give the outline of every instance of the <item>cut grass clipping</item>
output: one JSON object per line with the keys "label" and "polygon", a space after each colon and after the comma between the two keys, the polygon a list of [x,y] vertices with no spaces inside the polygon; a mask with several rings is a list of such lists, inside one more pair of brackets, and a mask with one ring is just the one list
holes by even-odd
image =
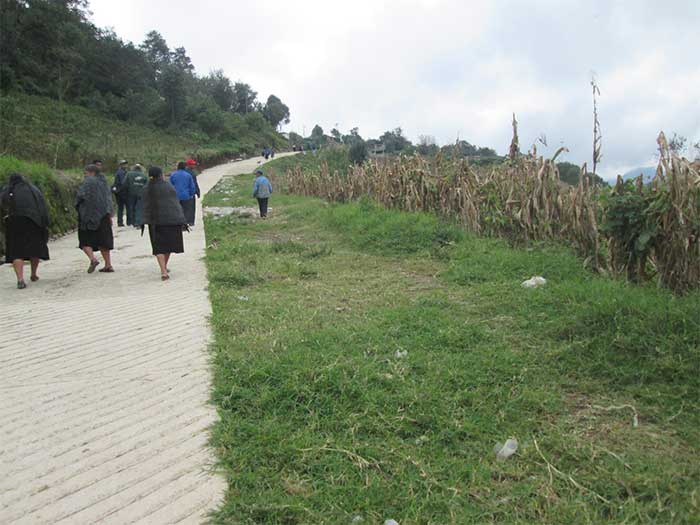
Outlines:
{"label": "cut grass clipping", "polygon": [[[224,217],[206,219],[210,292],[213,305],[215,398],[221,417],[212,439],[230,484],[226,500],[213,519],[214,523],[310,524],[380,523],[392,518],[401,524],[536,523],[697,523],[700,519],[699,294],[678,297],[653,287],[638,287],[588,273],[568,251],[545,247],[532,250],[511,249],[502,241],[477,239],[430,216],[382,209],[368,203],[329,205],[317,199],[274,194],[271,204],[274,210],[268,221]],[[248,203],[251,176],[224,180],[206,200],[211,205]],[[494,445],[511,437],[519,440],[518,452],[503,462],[495,460]],[[544,288],[525,290],[519,283],[533,275],[544,275],[548,281]]]}

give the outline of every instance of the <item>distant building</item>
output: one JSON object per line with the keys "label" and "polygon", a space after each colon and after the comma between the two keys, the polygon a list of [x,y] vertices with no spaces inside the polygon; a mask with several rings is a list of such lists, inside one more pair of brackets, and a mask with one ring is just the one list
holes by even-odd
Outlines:
{"label": "distant building", "polygon": [[386,149],[385,145],[381,143],[377,144],[374,144],[368,147],[368,153],[372,156],[384,156]]}

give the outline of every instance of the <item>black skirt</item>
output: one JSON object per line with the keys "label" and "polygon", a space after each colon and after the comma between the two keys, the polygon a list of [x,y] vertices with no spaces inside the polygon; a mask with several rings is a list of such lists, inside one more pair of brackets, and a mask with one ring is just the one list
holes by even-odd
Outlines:
{"label": "black skirt", "polygon": [[33,258],[38,258],[44,260],[49,260],[48,241],[48,230],[40,227],[33,221],[26,217],[11,216],[6,219],[5,225],[6,227],[6,251],[5,259],[8,264],[17,259],[29,260]]}
{"label": "black skirt", "polygon": [[89,247],[95,250],[103,249],[112,250],[114,246],[113,239],[113,235],[110,216],[105,214],[97,230],[87,230],[79,229],[78,233],[79,241],[79,248]]}
{"label": "black skirt", "polygon": [[194,225],[195,221],[196,201],[194,197],[188,200],[181,200],[180,202],[187,224]]}
{"label": "black skirt", "polygon": [[149,225],[149,236],[152,247],[152,251],[153,255],[173,253],[184,253],[183,234],[183,227],[180,225]]}

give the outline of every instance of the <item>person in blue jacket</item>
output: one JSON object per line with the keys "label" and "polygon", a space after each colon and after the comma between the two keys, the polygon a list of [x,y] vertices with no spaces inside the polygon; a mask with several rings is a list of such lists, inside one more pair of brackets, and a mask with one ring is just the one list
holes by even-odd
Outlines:
{"label": "person in blue jacket", "polygon": [[268,203],[269,198],[272,193],[272,186],[270,182],[263,174],[262,170],[259,169],[255,171],[256,176],[253,187],[253,197],[257,199],[259,205],[260,217],[264,219],[267,217]]}
{"label": "person in blue jacket", "polygon": [[186,170],[186,162],[179,162],[177,166],[177,170],[170,174],[170,183],[174,186],[184,214],[187,223],[191,226],[195,224],[195,204],[196,186],[192,175]]}

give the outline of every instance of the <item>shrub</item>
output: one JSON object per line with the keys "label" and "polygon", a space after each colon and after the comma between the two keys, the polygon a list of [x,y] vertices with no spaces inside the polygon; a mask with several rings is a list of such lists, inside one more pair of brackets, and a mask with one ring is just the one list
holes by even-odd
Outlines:
{"label": "shrub", "polygon": [[366,145],[364,141],[357,141],[351,145],[349,149],[348,154],[350,160],[353,164],[360,165],[364,163],[367,160],[368,156]]}

